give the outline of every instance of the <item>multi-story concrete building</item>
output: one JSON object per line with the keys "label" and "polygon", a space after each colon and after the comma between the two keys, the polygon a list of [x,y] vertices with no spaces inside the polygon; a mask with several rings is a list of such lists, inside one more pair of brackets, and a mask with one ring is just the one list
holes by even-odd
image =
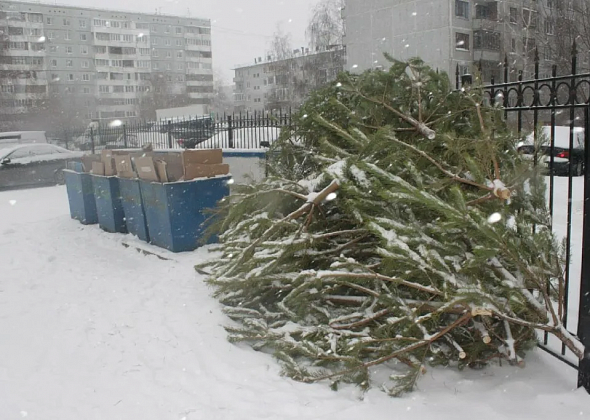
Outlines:
{"label": "multi-story concrete building", "polygon": [[313,53],[307,49],[295,50],[292,57],[276,61],[270,54],[265,58],[256,58],[254,64],[238,66],[234,69],[235,73],[234,103],[237,111],[258,111],[278,109],[286,109],[299,106],[311,91],[320,87],[335,79],[338,74],[344,69],[345,59],[345,49],[340,46],[335,46],[327,50]]}
{"label": "multi-story concrete building", "polygon": [[511,76],[516,79],[518,71],[531,72],[534,63],[533,52],[538,46],[541,63],[542,73],[546,73],[552,63],[554,50],[551,38],[555,36],[554,11],[557,3],[552,0],[509,0],[505,1],[483,0],[346,0],[342,13],[345,24],[344,43],[347,49],[348,59],[347,66],[354,71],[388,66],[383,53],[387,53],[396,59],[404,60],[414,57],[419,57],[432,67],[447,72],[453,80],[458,67],[460,74],[472,73],[475,65],[480,67],[483,79],[488,82],[493,75],[500,81],[505,56],[508,56]]}
{"label": "multi-story concrete building", "polygon": [[184,103],[210,105],[213,88],[211,37],[211,25],[208,19],[116,11],[28,2],[20,2],[0,0],[0,110],[5,116],[29,111],[54,96],[76,104],[77,109],[83,108],[87,119],[101,119],[147,117],[141,113],[154,104],[154,95],[184,95]]}

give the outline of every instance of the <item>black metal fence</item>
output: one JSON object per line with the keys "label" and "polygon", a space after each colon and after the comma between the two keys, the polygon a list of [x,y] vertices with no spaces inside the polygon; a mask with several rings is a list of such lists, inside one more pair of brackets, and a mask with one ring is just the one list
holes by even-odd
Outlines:
{"label": "black metal fence", "polygon": [[179,117],[150,121],[124,122],[117,120],[106,123],[94,122],[85,127],[69,127],[62,130],[49,131],[47,135],[55,143],[72,150],[85,150],[95,152],[104,149],[129,148],[141,148],[150,145],[155,149],[192,148],[210,148],[255,149],[267,147],[277,139],[282,129],[292,126],[292,116],[290,112],[260,112],[226,115],[215,117]]}
{"label": "black metal fence", "polygon": [[[574,332],[587,349],[584,359],[579,360],[567,352],[565,346],[550,337],[545,333],[540,338],[539,347],[570,366],[578,370],[578,384],[590,392],[590,169],[590,150],[588,133],[590,129],[590,73],[578,74],[577,51],[574,43],[571,56],[571,73],[565,76],[558,76],[556,66],[552,67],[551,77],[540,78],[538,52],[535,53],[535,67],[533,79],[523,81],[523,72],[518,73],[518,81],[510,82],[508,60],[504,61],[504,83],[498,83],[492,78],[491,84],[484,87],[485,99],[489,106],[501,107],[509,124],[513,125],[521,137],[527,135],[535,141],[543,134],[550,140],[546,150],[547,160],[534,161],[538,164],[548,165],[548,201],[554,232],[565,239],[565,287],[562,293],[564,304],[561,318],[564,328]],[[578,148],[576,142],[582,132],[583,143]],[[558,176],[556,169],[560,165],[564,176]],[[577,152],[581,162],[576,163],[574,156]],[[457,75],[457,88],[460,89],[460,81]],[[463,78],[462,83],[470,81]],[[565,144],[558,144],[565,139]]]}

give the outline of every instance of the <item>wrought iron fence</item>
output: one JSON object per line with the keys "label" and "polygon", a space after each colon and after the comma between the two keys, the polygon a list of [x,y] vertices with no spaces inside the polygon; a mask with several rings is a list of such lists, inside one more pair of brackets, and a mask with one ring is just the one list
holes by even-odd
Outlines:
{"label": "wrought iron fence", "polygon": [[[548,172],[548,192],[547,197],[554,230],[558,236],[563,236],[565,243],[565,275],[562,296],[565,301],[561,321],[564,327],[574,333],[588,349],[583,360],[577,360],[561,343],[553,342],[547,333],[541,333],[539,347],[568,365],[578,370],[578,384],[590,392],[590,169],[590,148],[587,134],[590,129],[590,73],[577,74],[577,51],[574,43],[571,55],[571,74],[563,76],[557,76],[557,67],[553,65],[551,77],[540,78],[538,52],[535,52],[535,69],[533,79],[523,81],[523,73],[519,72],[517,81],[509,81],[508,59],[504,63],[504,83],[498,83],[492,78],[491,84],[484,87],[485,99],[488,105],[502,107],[506,121],[515,128],[520,138],[527,138],[535,144],[542,134],[548,138],[548,145],[544,147],[547,159],[537,159],[537,148],[534,148],[535,164],[547,165]],[[461,87],[457,76],[457,89]],[[566,144],[559,144],[564,138]],[[460,83],[466,83],[465,77]]]}
{"label": "wrought iron fence", "polygon": [[260,112],[226,115],[215,117],[177,117],[153,121],[123,122],[115,120],[107,124],[95,122],[86,127],[69,127],[65,129],[49,131],[47,135],[53,142],[73,150],[85,150],[95,152],[105,149],[132,148],[142,148],[150,145],[154,149],[210,148],[249,149],[266,148],[279,137],[281,130],[292,125],[292,116],[290,112],[277,112]]}

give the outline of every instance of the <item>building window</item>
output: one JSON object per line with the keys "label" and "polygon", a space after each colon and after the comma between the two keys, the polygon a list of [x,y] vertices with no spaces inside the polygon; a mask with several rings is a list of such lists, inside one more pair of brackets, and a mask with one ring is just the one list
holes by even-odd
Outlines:
{"label": "building window", "polygon": [[170,51],[166,51],[166,58],[172,58],[172,52]]}
{"label": "building window", "polygon": [[67,60],[66,61],[66,67],[73,67],[73,60],[69,59]]}
{"label": "building window", "polygon": [[86,73],[82,75],[84,76],[82,77],[83,81],[89,81],[90,79],[89,74]]}
{"label": "building window", "polygon": [[171,44],[171,43],[170,39],[165,39],[165,44],[166,46],[170,46]]}
{"label": "building window", "polygon": [[84,87],[83,89],[83,93],[86,94],[90,94],[90,88],[88,87]]}
{"label": "building window", "polygon": [[83,60],[81,63],[81,67],[84,68],[89,68],[89,62],[87,60]]}
{"label": "building window", "polygon": [[182,58],[183,56],[183,52],[181,51],[177,51],[176,57],[178,58]]}
{"label": "building window", "polygon": [[74,81],[74,74],[68,74],[68,81]]}
{"label": "building window", "polygon": [[80,35],[80,40],[83,41],[87,41],[87,35],[88,34],[82,33]]}
{"label": "building window", "polygon": [[81,20],[83,19],[79,20],[79,27],[82,28],[86,28],[87,26],[86,20]]}
{"label": "building window", "polygon": [[165,31],[165,33],[170,33],[171,29],[171,26],[169,25],[167,25]]}
{"label": "building window", "polygon": [[67,40],[71,40],[71,35],[70,31],[66,31],[65,34],[65,35],[64,39]]}
{"label": "building window", "polygon": [[177,70],[184,70],[184,64],[182,63],[178,63],[177,66]]}
{"label": "building window", "polygon": [[52,17],[47,17],[46,20],[47,25],[53,25],[53,23],[54,21]]}
{"label": "building window", "polygon": [[458,32],[456,32],[456,49],[460,50],[464,50],[468,51],[469,49],[469,34],[462,33]]}
{"label": "building window", "polygon": [[158,44],[158,38],[152,38],[152,44],[153,46],[157,46]]}
{"label": "building window", "polygon": [[158,57],[159,55],[158,50],[154,49],[153,51],[152,49],[152,56],[154,57]]}
{"label": "building window", "polygon": [[71,23],[69,19],[65,18],[63,20],[63,25],[66,26],[70,26],[70,22]]}
{"label": "building window", "polygon": [[153,63],[153,68],[154,70],[158,70],[159,68],[159,64],[156,62]]}
{"label": "building window", "polygon": [[551,18],[547,18],[545,21],[545,33],[548,35],[554,35],[555,31],[554,24],[553,20]]}
{"label": "building window", "polygon": [[108,93],[110,92],[109,87],[111,86],[105,85],[99,85],[99,92],[102,93]]}
{"label": "building window", "polygon": [[177,34],[182,34],[182,28],[180,27],[176,27],[175,30],[176,34],[179,35]]}
{"label": "building window", "polygon": [[455,0],[455,15],[462,18],[469,19],[469,4],[467,1],[459,0]]}
{"label": "building window", "polygon": [[169,70],[171,70],[171,64],[169,63],[166,64],[166,69]]}
{"label": "building window", "polygon": [[511,40],[511,51],[512,53],[516,53],[516,40],[517,39],[513,38]]}
{"label": "building window", "polygon": [[176,39],[176,45],[177,47],[181,47],[182,45],[182,39]]}
{"label": "building window", "polygon": [[57,67],[57,59],[52,59],[51,62],[51,66],[53,67]]}
{"label": "building window", "polygon": [[133,42],[134,40],[134,36],[132,35],[123,35],[123,37],[122,41],[125,42]]}
{"label": "building window", "polygon": [[151,32],[156,33],[158,32],[157,27],[156,25],[151,25]]}
{"label": "building window", "polygon": [[73,52],[73,47],[71,46],[67,46],[66,45],[65,50],[67,54],[72,54]]}
{"label": "building window", "polygon": [[57,46],[53,45],[52,44],[49,48],[49,52],[52,53],[56,53],[57,51]]}
{"label": "building window", "polygon": [[543,51],[543,56],[544,60],[552,60],[552,55],[550,47],[545,47]]}
{"label": "building window", "polygon": [[516,8],[510,7],[510,23],[515,24],[518,22],[518,9]]}
{"label": "building window", "polygon": [[500,33],[487,31],[478,30],[473,32],[474,38],[474,49],[499,50],[500,48]]}
{"label": "building window", "polygon": [[81,47],[80,45],[80,50],[81,54],[85,54],[84,55],[88,54],[88,46],[84,45],[82,45]]}
{"label": "building window", "polygon": [[93,21],[93,25],[96,26],[103,27],[107,26],[107,24],[106,20],[100,19],[94,19]]}
{"label": "building window", "polygon": [[47,38],[50,39],[54,39],[55,37],[55,35],[53,31],[48,31],[47,34]]}
{"label": "building window", "polygon": [[538,13],[535,11],[527,9],[523,9],[523,22],[525,27],[530,28],[536,28],[537,26],[538,17]]}

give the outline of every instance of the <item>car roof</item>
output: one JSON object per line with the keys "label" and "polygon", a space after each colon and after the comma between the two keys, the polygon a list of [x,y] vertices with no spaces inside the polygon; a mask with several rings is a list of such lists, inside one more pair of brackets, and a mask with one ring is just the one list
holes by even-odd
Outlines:
{"label": "car roof", "polygon": [[0,155],[4,156],[17,150],[26,147],[38,147],[42,146],[46,147],[48,146],[59,150],[65,152],[71,153],[71,151],[61,147],[54,145],[46,143],[29,143],[17,144],[11,143],[1,144],[0,142]]}

